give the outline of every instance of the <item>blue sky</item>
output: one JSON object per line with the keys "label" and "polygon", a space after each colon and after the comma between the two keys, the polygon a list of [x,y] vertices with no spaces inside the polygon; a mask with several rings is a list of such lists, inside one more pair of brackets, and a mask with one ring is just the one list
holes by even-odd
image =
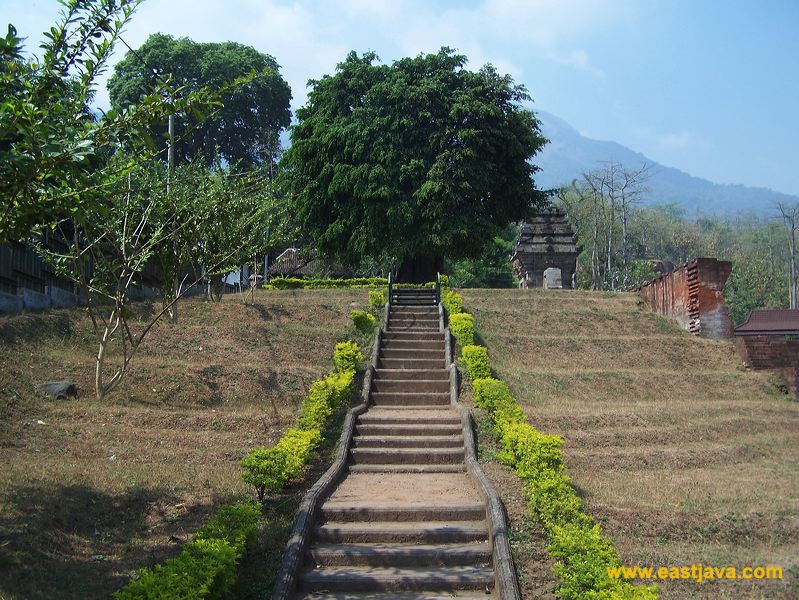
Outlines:
{"label": "blue sky", "polygon": [[[375,50],[384,62],[450,45],[468,56],[473,69],[489,61],[527,87],[539,108],[559,116],[589,137],[619,142],[659,162],[717,182],[756,185],[799,196],[799,0],[639,0],[493,0],[454,2],[407,0],[339,0],[335,2],[260,0],[145,0],[123,37],[135,48],[156,30],[201,41],[240,41],[276,57],[294,93],[293,109],[306,101],[305,81],[332,71],[349,50]],[[35,51],[44,29],[56,21],[60,8],[55,0],[0,0],[1,20],[13,23]],[[98,95],[99,105],[108,104],[104,88]]]}

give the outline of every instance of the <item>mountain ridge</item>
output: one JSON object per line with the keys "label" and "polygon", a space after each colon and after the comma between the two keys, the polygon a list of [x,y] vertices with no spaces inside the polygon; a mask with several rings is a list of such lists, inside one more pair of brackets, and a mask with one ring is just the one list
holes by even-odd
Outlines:
{"label": "mountain ridge", "polygon": [[639,168],[644,162],[651,166],[651,176],[647,185],[651,190],[643,197],[643,204],[659,204],[676,203],[688,213],[729,215],[740,212],[752,212],[761,216],[771,213],[776,202],[799,203],[799,196],[782,193],[767,188],[746,186],[741,184],[720,184],[687,173],[676,168],[663,165],[634,150],[613,141],[597,140],[584,136],[564,120],[548,112],[536,110],[535,114],[541,123],[541,131],[550,141],[535,159],[535,163],[541,168],[534,179],[540,188],[557,188],[579,178],[583,172],[597,168],[603,161],[615,161],[629,168]]}

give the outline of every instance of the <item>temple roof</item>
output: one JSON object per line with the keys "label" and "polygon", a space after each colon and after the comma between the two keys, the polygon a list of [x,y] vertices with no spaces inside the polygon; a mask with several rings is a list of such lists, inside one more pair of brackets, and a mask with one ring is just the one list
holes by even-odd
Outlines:
{"label": "temple roof", "polygon": [[799,334],[799,310],[783,309],[785,310],[755,310],[751,311],[745,322],[741,325],[735,328],[734,332],[736,336],[743,335],[776,335]]}
{"label": "temple roof", "polygon": [[522,224],[518,241],[514,250],[513,257],[518,258],[525,254],[577,254],[581,251],[564,209],[552,206],[543,209],[535,216]]}

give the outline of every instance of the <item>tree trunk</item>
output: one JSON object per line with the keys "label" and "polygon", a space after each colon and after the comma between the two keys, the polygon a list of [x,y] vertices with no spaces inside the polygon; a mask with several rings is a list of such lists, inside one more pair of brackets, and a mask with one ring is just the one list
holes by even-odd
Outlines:
{"label": "tree trunk", "polygon": [[404,258],[397,275],[397,283],[424,283],[436,281],[436,274],[442,272],[444,263],[443,256],[439,255],[423,253],[415,254]]}

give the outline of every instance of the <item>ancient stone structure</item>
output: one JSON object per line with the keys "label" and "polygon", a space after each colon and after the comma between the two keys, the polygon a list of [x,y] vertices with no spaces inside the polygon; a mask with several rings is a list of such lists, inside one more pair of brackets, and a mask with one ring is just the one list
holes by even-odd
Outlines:
{"label": "ancient stone structure", "polygon": [[774,370],[782,375],[789,390],[795,397],[799,397],[799,310],[756,310],[751,312],[744,323],[735,329],[735,346],[746,367],[756,370]]}
{"label": "ancient stone structure", "polygon": [[671,272],[661,276],[638,289],[641,298],[654,311],[677,321],[681,327],[701,337],[720,339],[732,337],[732,326],[727,308],[724,303],[723,290],[732,268],[731,263],[713,258],[697,258],[678,267]]}
{"label": "ancient stone structure", "polygon": [[556,273],[552,271],[547,287],[544,272],[552,268],[560,270],[561,288],[572,289],[577,257],[581,251],[567,218],[566,212],[561,207],[549,207],[540,211],[537,216],[522,224],[519,239],[510,260],[519,279],[519,288],[557,287]]}

